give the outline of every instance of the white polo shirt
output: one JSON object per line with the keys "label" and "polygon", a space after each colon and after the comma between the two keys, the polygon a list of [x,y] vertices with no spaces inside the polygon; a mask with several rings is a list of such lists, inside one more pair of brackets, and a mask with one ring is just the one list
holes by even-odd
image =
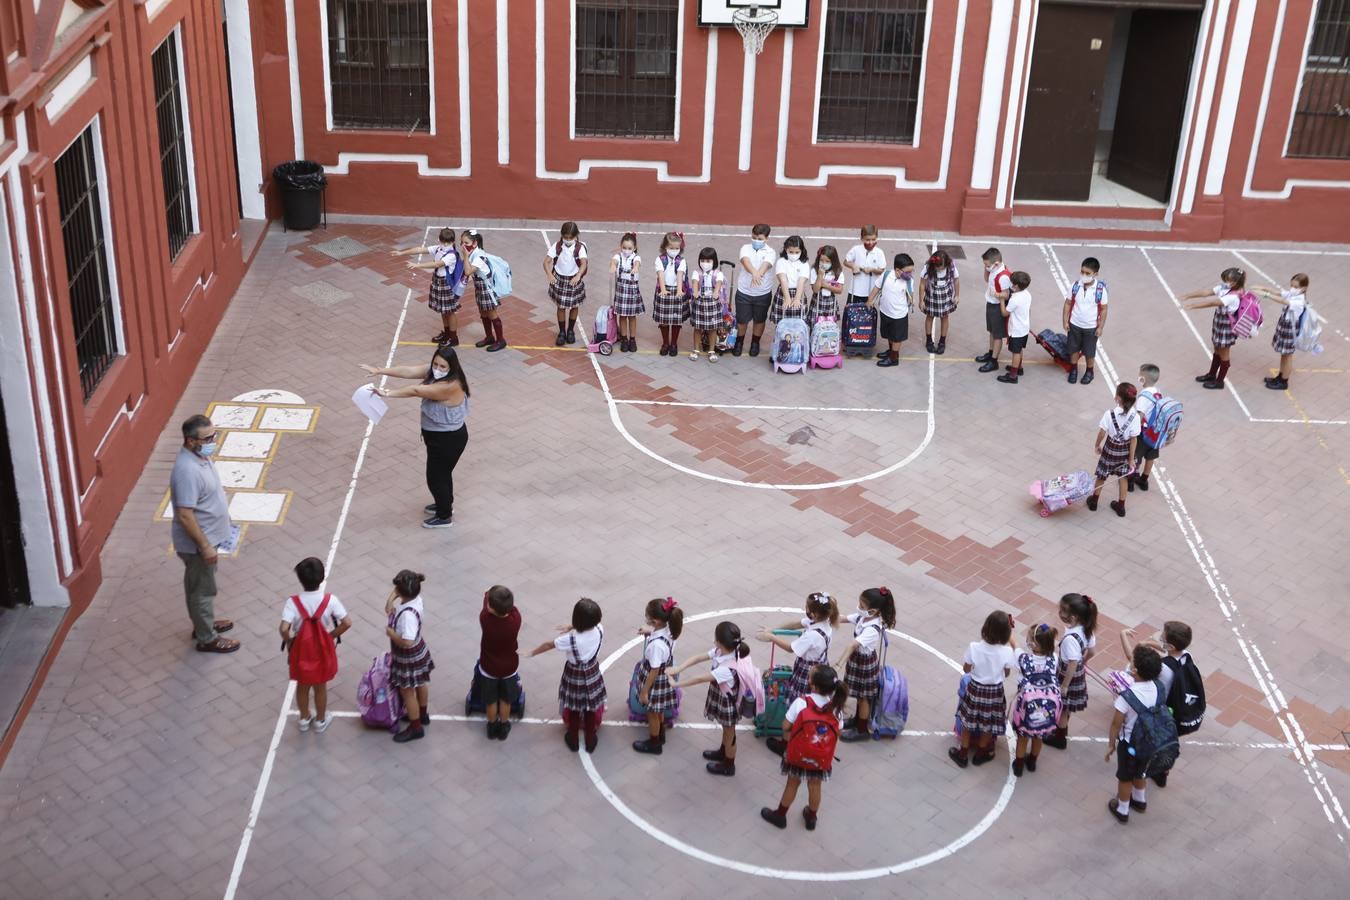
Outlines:
{"label": "white polo shirt", "polygon": [[1029,311],[1032,299],[1029,290],[1013,291],[1005,305],[1009,315],[1007,331],[1010,338],[1019,338],[1029,335],[1030,329],[1030,322]]}
{"label": "white polo shirt", "polygon": [[558,241],[551,244],[548,250],[548,257],[553,260],[553,272],[556,277],[571,277],[576,275],[580,270],[577,257],[585,261],[588,257],[586,246],[584,242],[577,241],[575,247],[569,248],[564,241],[559,254],[558,249]]}
{"label": "white polo shirt", "polygon": [[748,260],[750,266],[756,270],[767,262],[769,266],[760,282],[755,285],[753,275],[745,270],[744,265],[738,265],[737,272],[736,290],[749,296],[760,296],[771,293],[774,287],[774,272],[778,255],[767,243],[757,251],[750,243],[743,244],[740,250],[738,261],[742,262]]}
{"label": "white polo shirt", "polygon": [[[886,269],[887,265],[885,254],[878,244],[869,252],[861,243],[852,247],[845,256],[844,262],[853,264],[863,269]],[[868,297],[881,276],[854,271],[849,290],[854,297]]]}

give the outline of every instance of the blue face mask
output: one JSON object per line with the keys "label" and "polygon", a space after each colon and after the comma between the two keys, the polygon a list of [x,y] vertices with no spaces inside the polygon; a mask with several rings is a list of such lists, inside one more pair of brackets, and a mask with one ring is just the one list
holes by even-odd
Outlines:
{"label": "blue face mask", "polygon": [[201,446],[198,450],[198,454],[204,457],[209,457],[215,454],[218,446],[216,442],[212,441]]}
{"label": "blue face mask", "polygon": [[762,240],[753,240],[752,238],[751,245],[754,250],[759,250],[764,248],[766,242]]}

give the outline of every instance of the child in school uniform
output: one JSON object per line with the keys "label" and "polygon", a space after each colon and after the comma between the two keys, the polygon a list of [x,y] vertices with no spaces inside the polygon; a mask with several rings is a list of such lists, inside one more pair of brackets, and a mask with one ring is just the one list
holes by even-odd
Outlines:
{"label": "child in school uniform", "polygon": [[707,682],[709,686],[704,712],[705,718],[722,727],[721,744],[716,749],[703,751],[703,758],[708,761],[705,767],[710,774],[730,777],[735,775],[736,742],[735,729],[740,717],[740,700],[743,692],[740,677],[735,667],[735,661],[750,654],[749,645],[743,640],[739,627],[729,621],[722,621],[716,627],[714,633],[715,646],[706,653],[694,657],[667,671],[672,679],[686,669],[700,662],[712,662],[710,671],[692,678],[678,679],[680,686],[684,688]]}
{"label": "child in school uniform", "polygon": [[879,312],[878,337],[887,341],[887,349],[877,352],[877,367],[898,367],[900,348],[908,336],[909,312],[913,304],[915,289],[913,278],[914,262],[908,254],[900,253],[894,257],[892,270],[885,273],[876,282],[867,303],[877,307]]}
{"label": "child in school uniform", "polygon": [[504,586],[494,585],[485,592],[479,618],[481,633],[479,660],[475,672],[487,719],[487,738],[505,741],[511,729],[510,718],[511,708],[520,696],[518,637],[522,622],[521,613],[514,603],[513,593]]}
{"label": "child in school uniform", "polygon": [[1066,749],[1069,722],[1072,714],[1086,709],[1088,704],[1088,691],[1085,665],[1095,654],[1096,643],[1095,634],[1098,617],[1097,605],[1089,596],[1077,593],[1068,593],[1062,596],[1059,607],[1059,619],[1068,627],[1058,646],[1059,663],[1058,668],[1061,694],[1063,699],[1063,714],[1053,736],[1044,739],[1044,744],[1059,749]]}
{"label": "child in school uniform", "polygon": [[1007,335],[1007,324],[1002,311],[1004,302],[1010,296],[1012,288],[1011,280],[1012,272],[1003,262],[1001,252],[998,248],[990,247],[982,255],[986,281],[986,329],[989,335],[989,350],[974,360],[981,363],[979,372],[990,372],[998,369],[998,358],[1004,339]]}
{"label": "child in school uniform", "polygon": [[[758,640],[769,643],[794,655],[792,674],[783,694],[788,702],[808,692],[811,672],[814,667],[828,663],[830,641],[840,618],[837,603],[827,592],[813,592],[807,596],[804,608],[804,616],[776,626],[776,630],[801,629],[801,634],[790,641],[786,637],[772,634],[773,628],[762,626],[756,636]],[[765,743],[774,753],[782,754],[786,741],[769,737]]]}
{"label": "child in school uniform", "polygon": [[[1058,660],[1055,650],[1058,637],[1058,629],[1046,623],[1029,626],[1026,639],[1027,649],[1017,654],[1016,661],[1020,676],[1018,687],[1019,698],[1032,688],[1046,688],[1059,695]],[[1032,733],[1014,721],[1016,740],[1015,758],[1012,767],[1014,775],[1020,778],[1024,771],[1035,772],[1039,755],[1043,748],[1044,733]]]}
{"label": "child in school uniform", "polygon": [[710,362],[716,362],[718,358],[716,350],[716,331],[722,320],[721,305],[722,286],[724,282],[717,253],[713,247],[705,247],[699,253],[698,270],[691,279],[690,320],[695,332],[695,345],[689,356],[690,360],[699,360],[701,352],[706,351]]}
{"label": "child in school uniform", "polygon": [[[302,588],[301,592],[288,598],[283,606],[279,628],[281,637],[288,650],[288,661],[291,679],[297,682],[296,698],[299,711],[298,730],[303,733],[309,731],[311,724],[316,732],[323,733],[330,725],[333,717],[327,708],[327,685],[337,674],[336,640],[352,626],[348,612],[336,595],[320,592],[326,576],[323,561],[311,556],[299,562],[293,569]],[[317,628],[318,640],[297,640],[307,628]],[[314,715],[310,709],[310,696],[314,699]],[[329,631],[327,622],[331,622],[333,627]]]}
{"label": "child in school uniform", "polygon": [[425,300],[431,310],[441,315],[443,329],[431,339],[434,343],[454,346],[458,345],[457,324],[457,315],[462,294],[462,284],[454,277],[459,265],[455,230],[443,227],[439,233],[438,244],[414,247],[392,252],[393,257],[426,254],[432,258],[428,260],[408,262],[408,268],[416,270],[431,270],[433,274],[428,294]]}
{"label": "child in school uniform", "polygon": [[[807,782],[808,806],[802,811],[806,830],[815,830],[821,801],[822,784],[830,778],[830,769],[806,769],[789,764],[785,758],[780,765],[780,772],[788,778],[777,808],[761,807],[761,818],[781,829],[787,828],[787,812],[794,801],[802,780]],[[788,707],[785,718],[790,727],[809,706],[818,713],[827,712],[837,718],[847,701],[848,688],[829,665],[820,665],[811,670],[809,692],[794,699]]]}
{"label": "child in school uniform", "polygon": [[633,749],[639,753],[661,755],[665,741],[665,713],[675,707],[676,696],[675,687],[668,676],[668,670],[674,661],[674,647],[682,632],[683,613],[673,598],[651,599],[644,610],[646,625],[638,631],[647,636],[644,644],[642,665],[639,674],[639,702],[647,708],[648,738],[633,742]]}
{"label": "child in school uniform", "polygon": [[981,640],[969,644],[964,659],[963,670],[972,677],[959,704],[957,714],[961,727],[960,746],[949,748],[948,755],[959,767],[964,768],[969,764],[982,765],[995,757],[995,740],[1005,732],[1007,703],[1004,682],[1015,663],[1016,642],[1012,632],[1014,618],[1008,612],[996,611],[988,615],[981,630]]}
{"label": "child in school uniform", "polygon": [[851,695],[856,699],[855,716],[840,735],[840,739],[846,742],[862,741],[870,737],[870,721],[873,706],[880,694],[881,654],[885,629],[894,628],[896,617],[894,599],[888,587],[866,589],[859,596],[859,611],[845,617],[853,626],[853,639],[836,662],[835,667],[845,666],[844,679]]}
{"label": "child in school uniform", "polygon": [[776,326],[784,317],[796,317],[805,318],[808,313],[811,295],[810,289],[816,275],[806,257],[805,244],[800,236],[792,235],[785,240],[781,255],[775,266],[774,273],[777,286],[770,309],[769,318]]}
{"label": "child in school uniform", "polygon": [[485,348],[489,352],[496,352],[506,348],[502,324],[499,314],[500,300],[492,288],[492,273],[483,248],[483,237],[477,229],[467,229],[461,233],[461,248],[465,258],[464,275],[465,284],[472,280],[475,293],[475,299],[484,329],[484,337],[473,345],[478,348]]}
{"label": "child in school uniform", "polygon": [[1126,515],[1125,503],[1128,485],[1128,477],[1132,472],[1141,426],[1140,416],[1134,411],[1138,391],[1135,385],[1123,382],[1116,387],[1115,406],[1103,413],[1095,441],[1095,450],[1099,454],[1093,492],[1087,499],[1087,508],[1094,511],[1098,508],[1098,500],[1107,478],[1117,478],[1118,499],[1109,504],[1120,518]]}
{"label": "child in school uniform", "polygon": [[1095,373],[1095,354],[1097,343],[1105,327],[1108,310],[1109,296],[1105,282],[1099,278],[1100,261],[1093,257],[1087,257],[1082,261],[1079,278],[1072,286],[1064,304],[1062,320],[1067,337],[1067,349],[1073,366],[1067,374],[1067,381],[1071,384],[1079,381],[1077,362],[1081,356],[1086,362],[1081,384],[1087,385],[1093,381]]}
{"label": "child in school uniform", "polygon": [[762,336],[767,319],[776,280],[772,274],[779,255],[767,244],[772,230],[768,224],[761,223],[753,226],[749,242],[742,245],[739,252],[735,290],[735,313],[737,321],[737,337],[732,350],[732,356],[739,357],[744,349],[747,329],[750,329],[749,356],[754,357],[759,355]]}
{"label": "child in school uniform", "polygon": [[[1140,366],[1138,380],[1139,385],[1135,407],[1142,428],[1147,422],[1154,406],[1163,399],[1163,394],[1157,386],[1160,375],[1160,368],[1153,364],[1147,363]],[[1146,492],[1149,488],[1149,479],[1153,467],[1160,455],[1160,449],[1151,447],[1142,440],[1136,440],[1134,462],[1135,471],[1127,479],[1129,492],[1134,492],[1136,488]]]}
{"label": "child in school uniform", "polygon": [[[1188,650],[1192,642],[1193,634],[1190,625],[1176,620],[1165,621],[1158,641],[1138,641],[1133,629],[1125,629],[1120,636],[1127,660],[1132,657],[1136,646],[1147,646],[1161,655],[1162,667],[1157,678],[1163,697],[1170,698],[1174,681],[1180,668],[1191,660]],[[1166,788],[1170,770],[1147,776],[1161,788]]]}
{"label": "child in school uniform", "polygon": [[1272,348],[1279,356],[1279,368],[1276,376],[1264,378],[1265,387],[1274,390],[1284,390],[1288,388],[1293,366],[1294,354],[1297,348],[1296,339],[1301,321],[1307,309],[1306,295],[1310,282],[1306,274],[1298,273],[1291,277],[1289,288],[1279,289],[1271,287],[1255,288],[1254,292],[1283,306],[1271,342]]}
{"label": "child in school uniform", "polygon": [[1237,312],[1246,283],[1245,270],[1233,267],[1222,271],[1219,283],[1209,289],[1201,289],[1187,293],[1178,299],[1188,302],[1185,308],[1189,310],[1211,308],[1215,309],[1212,321],[1211,338],[1214,350],[1209,371],[1195,378],[1204,388],[1214,390],[1222,389],[1231,364],[1231,349],[1237,340],[1231,317]]}
{"label": "child in school uniform", "polygon": [[[949,316],[958,308],[960,290],[959,273],[950,256],[945,250],[936,250],[925,263],[920,280],[920,305],[925,317],[926,352],[944,354],[948,333]],[[936,345],[933,340],[933,321],[936,317],[940,321],[940,335]]]}
{"label": "child in school uniform", "polygon": [[848,303],[859,303],[866,302],[873,292],[880,277],[884,275],[888,268],[885,254],[878,245],[878,228],[874,225],[865,225],[860,230],[860,243],[853,246],[844,257],[843,264],[852,274],[849,287]]}
{"label": "child in school uniform", "polygon": [[594,600],[583,597],[574,605],[570,626],[559,626],[559,637],[542,643],[530,652],[531,657],[556,649],[566,655],[558,693],[560,712],[565,725],[564,742],[570,751],[577,752],[579,748],[578,732],[584,729],[586,750],[593,753],[598,743],[598,731],[607,695],[604,679],[599,666],[599,658],[604,635],[601,607]]}
{"label": "child in school uniform", "polygon": [[580,308],[586,298],[584,279],[589,265],[586,244],[580,240],[578,227],[574,221],[563,222],[560,231],[560,238],[550,246],[543,263],[545,274],[549,284],[549,297],[557,305],[557,321],[559,333],[555,341],[555,346],[575,344],[575,325]]}
{"label": "child in school uniform", "polygon": [[813,282],[816,287],[808,316],[810,322],[825,317],[837,318],[839,314],[837,298],[845,292],[844,276],[836,248],[832,245],[827,244],[821,246],[817,251],[813,267],[814,275]]}
{"label": "child in school uniform", "polygon": [[614,284],[612,305],[618,320],[620,340],[618,349],[622,352],[636,352],[636,320],[645,310],[645,304],[641,292],[639,275],[642,261],[637,251],[638,246],[636,233],[630,232],[623,235],[618,249],[612,257],[610,271]]}
{"label": "child in school uniform", "polygon": [[689,318],[689,283],[687,262],[683,256],[684,246],[683,234],[671,232],[664,235],[663,250],[656,263],[657,283],[653,306],[653,317],[661,332],[663,341],[660,355],[675,357],[678,353],[678,341],[682,323]]}
{"label": "child in school uniform", "polygon": [[428,699],[430,675],[435,665],[422,634],[424,609],[421,587],[425,580],[425,575],[404,569],[393,578],[393,589],[386,601],[385,612],[388,617],[386,632],[391,644],[391,663],[389,684],[400,691],[409,725],[393,736],[394,742],[403,743],[424,738],[424,727],[429,725]]}
{"label": "child in school uniform", "polygon": [[1006,372],[997,377],[998,381],[1010,384],[1017,384],[1020,376],[1024,373],[1022,365],[1024,351],[1029,339],[1030,329],[1030,314],[1031,296],[1029,290],[1031,279],[1026,272],[1018,271],[1011,274],[1012,291],[1006,299],[1000,301],[1001,311],[1007,322],[1007,344],[1012,358]]}
{"label": "child in school uniform", "polygon": [[[1131,810],[1143,813],[1147,809],[1145,770],[1146,761],[1132,753],[1131,740],[1139,716],[1123,693],[1115,699],[1113,720],[1108,730],[1108,748],[1105,758],[1109,763],[1113,755],[1117,755],[1117,793],[1107,803],[1108,812],[1121,824],[1127,824]],[[1145,708],[1153,707],[1159,700],[1165,698],[1158,679],[1162,670],[1162,661],[1158,653],[1150,647],[1139,645],[1133,649],[1130,673],[1135,681],[1124,690],[1132,693]]]}

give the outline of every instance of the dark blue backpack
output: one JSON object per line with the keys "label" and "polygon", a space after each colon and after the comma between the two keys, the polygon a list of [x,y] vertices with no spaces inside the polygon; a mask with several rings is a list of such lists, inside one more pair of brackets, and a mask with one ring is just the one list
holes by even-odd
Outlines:
{"label": "dark blue backpack", "polygon": [[1177,725],[1159,683],[1154,681],[1157,697],[1152,706],[1146,708],[1133,689],[1126,689],[1121,695],[1136,713],[1137,717],[1129,743],[1130,751],[1142,764],[1141,775],[1156,775],[1165,773],[1173,767],[1180,753]]}

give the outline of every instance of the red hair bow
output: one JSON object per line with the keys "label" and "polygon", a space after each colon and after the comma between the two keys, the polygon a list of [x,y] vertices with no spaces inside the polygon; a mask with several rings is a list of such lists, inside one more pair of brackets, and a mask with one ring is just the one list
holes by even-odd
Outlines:
{"label": "red hair bow", "polygon": [[667,597],[662,604],[662,608],[663,612],[669,613],[677,606],[677,602],[672,597]]}

